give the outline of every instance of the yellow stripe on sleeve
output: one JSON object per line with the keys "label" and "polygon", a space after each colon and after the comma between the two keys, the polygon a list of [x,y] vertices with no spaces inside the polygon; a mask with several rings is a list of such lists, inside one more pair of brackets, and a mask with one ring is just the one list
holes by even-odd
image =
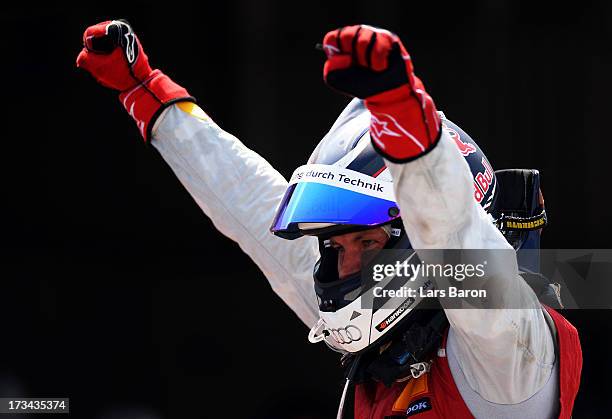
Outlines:
{"label": "yellow stripe on sleeve", "polygon": [[196,104],[192,102],[179,102],[176,106],[184,112],[192,116],[202,120],[210,120],[207,114]]}

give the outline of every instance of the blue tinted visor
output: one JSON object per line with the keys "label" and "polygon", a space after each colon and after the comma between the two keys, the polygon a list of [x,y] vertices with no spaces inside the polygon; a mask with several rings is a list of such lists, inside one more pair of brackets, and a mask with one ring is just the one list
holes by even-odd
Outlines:
{"label": "blue tinted visor", "polygon": [[[274,234],[286,239],[294,239],[303,236],[309,229],[300,228],[300,223],[330,223],[338,225],[361,227],[374,226],[389,222],[399,217],[399,210],[395,201],[382,198],[327,184],[312,182],[292,183],[288,188],[277,211],[271,230]],[[387,187],[391,188],[390,182]]]}

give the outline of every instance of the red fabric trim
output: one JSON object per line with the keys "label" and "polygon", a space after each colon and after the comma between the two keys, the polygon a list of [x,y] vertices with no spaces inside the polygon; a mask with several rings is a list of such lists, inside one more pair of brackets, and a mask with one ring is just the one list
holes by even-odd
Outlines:
{"label": "red fabric trim", "polygon": [[[582,354],[577,330],[560,314],[551,308],[544,306],[554,321],[557,331],[557,340],[559,361],[560,408],[559,419],[570,419],[576,395],[579,388],[582,363]],[[418,419],[433,419],[440,418],[469,419],[474,418],[461,396],[452,376],[446,356],[442,357],[436,356],[432,364],[428,379],[429,383],[428,387],[429,391],[426,395],[419,394],[419,398],[428,397],[431,402],[432,409],[418,414]],[[355,419],[382,419],[386,416],[398,415],[392,411],[393,405],[405,387],[407,383],[396,383],[389,389],[381,383],[371,382],[357,385],[355,391]],[[446,348],[448,329],[444,336],[441,348]]]}

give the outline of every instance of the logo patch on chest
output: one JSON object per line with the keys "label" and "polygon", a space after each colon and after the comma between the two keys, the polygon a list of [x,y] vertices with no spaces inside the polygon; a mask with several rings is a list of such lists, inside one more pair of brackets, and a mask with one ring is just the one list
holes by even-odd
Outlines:
{"label": "logo patch on chest", "polygon": [[432,408],[431,402],[429,397],[425,397],[420,399],[413,401],[409,406],[406,413],[408,417],[431,410]]}
{"label": "logo patch on chest", "polygon": [[428,379],[428,374],[424,374],[416,379],[410,379],[399,396],[396,400],[392,408],[393,413],[403,413],[407,411],[409,407],[413,405],[413,401],[424,396],[429,392]]}

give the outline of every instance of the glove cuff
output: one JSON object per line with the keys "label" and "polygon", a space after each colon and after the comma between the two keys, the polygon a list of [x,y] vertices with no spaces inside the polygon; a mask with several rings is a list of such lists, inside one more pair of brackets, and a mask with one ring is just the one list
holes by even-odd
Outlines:
{"label": "glove cuff", "polygon": [[441,119],[430,96],[421,88],[412,89],[407,83],[399,87],[371,96],[364,101],[372,116],[370,127],[370,134],[374,148],[385,158],[396,163],[404,163],[418,158],[426,154],[433,149],[439,140],[441,131]]}
{"label": "glove cuff", "polygon": [[135,121],[141,134],[146,142],[150,141],[151,135],[151,130],[156,120],[166,107],[180,101],[187,101],[196,102],[195,98],[190,96],[187,90],[177,84],[159,70],[154,70],[144,81],[133,88],[120,94],[119,98],[125,109]]}

